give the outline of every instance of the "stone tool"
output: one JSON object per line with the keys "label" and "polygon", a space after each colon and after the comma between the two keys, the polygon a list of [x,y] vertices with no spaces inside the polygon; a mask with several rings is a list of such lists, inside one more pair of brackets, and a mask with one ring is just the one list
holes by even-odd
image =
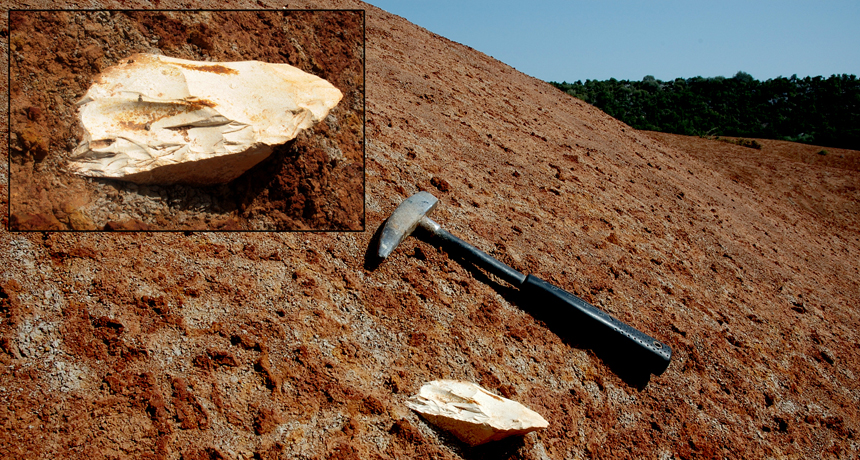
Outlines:
{"label": "stone tool", "polygon": [[180,183],[203,186],[230,182],[268,157],[276,146],[287,142],[325,118],[344,96],[328,81],[286,64],[273,64],[257,61],[224,62],[194,61],[149,54],[135,54],[102,72],[78,104],[84,136],[69,162],[70,171],[85,176],[113,179],[143,184],[171,184]]}

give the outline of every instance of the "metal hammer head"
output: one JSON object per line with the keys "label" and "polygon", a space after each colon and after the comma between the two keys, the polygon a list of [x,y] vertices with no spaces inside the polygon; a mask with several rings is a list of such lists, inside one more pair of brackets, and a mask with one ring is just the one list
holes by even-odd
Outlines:
{"label": "metal hammer head", "polygon": [[432,194],[424,191],[415,194],[403,201],[393,212],[386,221],[380,236],[378,254],[380,258],[384,259],[409,235],[413,232],[423,218],[434,209],[438,201]]}

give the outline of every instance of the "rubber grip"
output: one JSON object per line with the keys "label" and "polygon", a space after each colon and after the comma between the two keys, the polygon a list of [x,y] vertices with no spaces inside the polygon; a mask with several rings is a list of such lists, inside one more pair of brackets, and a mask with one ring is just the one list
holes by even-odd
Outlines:
{"label": "rubber grip", "polygon": [[573,327],[578,335],[587,335],[588,339],[610,350],[615,356],[631,366],[643,368],[656,375],[662,374],[670,363],[672,352],[669,346],[622,322],[578,297],[533,275],[528,275],[521,286],[522,291],[530,301],[529,307],[534,313],[535,317],[558,328]]}

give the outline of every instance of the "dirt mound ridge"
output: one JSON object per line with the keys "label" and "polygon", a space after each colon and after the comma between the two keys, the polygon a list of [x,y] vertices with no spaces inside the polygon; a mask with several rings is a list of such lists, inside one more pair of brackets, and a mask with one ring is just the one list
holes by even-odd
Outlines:
{"label": "dirt mound ridge", "polygon": [[[860,221],[857,170],[787,160],[774,153],[709,141],[637,132],[597,110],[480,53],[361,2],[290,2],[290,8],[366,8],[366,231],[349,233],[0,233],[0,364],[0,421],[3,425],[0,456],[35,458],[723,458],[845,458],[857,455],[860,330],[856,302],[860,295]],[[644,386],[632,385],[589,350],[563,340],[523,311],[523,304],[502,285],[469,270],[429,244],[410,238],[378,268],[366,256],[375,229],[401,200],[419,190],[430,190],[442,201],[433,216],[449,230],[517,268],[557,284],[670,345],[675,353],[670,369]],[[425,382],[439,378],[471,380],[534,409],[550,421],[548,430],[473,450],[431,427],[402,404]]]}

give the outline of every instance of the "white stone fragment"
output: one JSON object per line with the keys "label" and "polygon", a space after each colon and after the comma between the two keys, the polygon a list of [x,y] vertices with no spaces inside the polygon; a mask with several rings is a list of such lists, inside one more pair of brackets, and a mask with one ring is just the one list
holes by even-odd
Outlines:
{"label": "white stone fragment", "polygon": [[523,435],[536,430],[546,428],[549,424],[542,416],[519,403],[493,394],[473,383],[453,380],[437,380],[426,384],[420,389],[418,394],[409,399],[406,403],[408,407],[420,414],[431,423],[454,434],[460,440],[472,446],[502,439],[514,435]]}
{"label": "white stone fragment", "polygon": [[169,183],[212,184],[229,182],[270,155],[275,145],[283,144],[324,118],[342,97],[342,93],[327,81],[286,64],[272,64],[256,61],[230,62],[200,62],[138,53],[103,71],[78,104],[84,136],[69,164],[71,171],[82,175],[117,179],[140,183]]}

